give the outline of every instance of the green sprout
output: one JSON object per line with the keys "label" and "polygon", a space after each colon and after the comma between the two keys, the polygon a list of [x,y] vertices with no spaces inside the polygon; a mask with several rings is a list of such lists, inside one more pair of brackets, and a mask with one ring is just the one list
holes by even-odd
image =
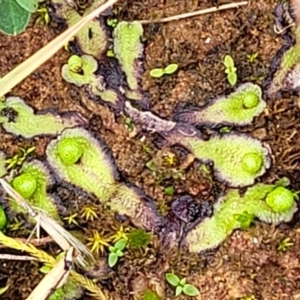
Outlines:
{"label": "green sprout", "polygon": [[237,72],[236,74],[237,69],[234,64],[234,60],[233,59],[230,55],[226,55],[224,59],[223,63],[225,66],[226,67],[225,72],[227,75],[227,79],[229,83],[233,86],[236,84],[237,80]]}
{"label": "green sprout", "polygon": [[169,64],[167,67],[163,68],[156,68],[151,70],[150,72],[150,76],[155,78],[159,78],[166,74],[172,74],[176,72],[178,68],[178,64],[172,63],[173,64]]}
{"label": "green sprout", "polygon": [[115,27],[117,26],[118,22],[118,20],[114,18],[109,19],[107,21],[107,25],[114,28]]}
{"label": "green sprout", "polygon": [[201,124],[213,126],[235,125],[242,126],[251,124],[254,118],[260,115],[266,107],[266,101],[263,100],[260,86],[251,83],[247,83],[240,86],[237,90],[225,97],[218,97],[211,101],[204,107],[199,108],[198,110],[185,110],[181,111],[175,115],[176,121],[185,122],[192,124]]}
{"label": "green sprout", "polygon": [[192,230],[188,232],[186,239],[190,252],[201,252],[201,251],[215,248],[221,244],[234,230],[241,228],[245,229],[250,226],[254,216],[264,222],[276,225],[282,222],[289,222],[297,210],[297,206],[295,201],[291,202],[289,197],[284,197],[280,202],[280,212],[278,212],[278,203],[275,201],[270,201],[267,204],[267,199],[271,197],[273,199],[273,194],[278,188],[288,190],[284,187],[289,184],[288,180],[285,178],[274,184],[264,184],[260,183],[248,188],[244,195],[240,197],[238,190],[231,190],[225,195],[218,200],[214,206],[214,215],[204,220]]}
{"label": "green sprout", "polygon": [[250,63],[252,63],[256,62],[258,56],[258,52],[257,52],[255,53],[254,53],[247,55],[247,58]]}
{"label": "green sprout", "polygon": [[30,147],[26,149],[22,148],[20,148],[20,153],[17,154],[13,156],[13,157],[6,160],[5,159],[5,163],[7,164],[7,170],[12,169],[18,166],[21,166],[26,159],[29,155],[31,153],[37,148],[35,147]]}
{"label": "green sprout", "polygon": [[121,257],[125,254],[122,251],[124,250],[127,244],[127,241],[124,239],[120,239],[122,240],[117,241],[114,246],[110,246],[109,249],[110,252],[108,258],[108,264],[110,268],[114,267],[118,261],[119,257]]}
{"label": "green sprout", "polygon": [[175,293],[175,295],[176,297],[183,293],[188,296],[193,297],[193,296],[197,296],[201,293],[199,291],[194,285],[186,283],[186,278],[181,279],[176,275],[173,273],[167,273],[165,277],[166,277],[167,282],[171,285],[176,288]]}
{"label": "green sprout", "polygon": [[38,17],[35,22],[36,26],[38,24],[43,24],[48,25],[50,22],[50,15],[47,7],[43,6],[40,6],[36,11]]}
{"label": "green sprout", "polygon": [[145,247],[150,242],[151,238],[151,233],[148,233],[141,229],[134,229],[129,233],[127,234],[128,242],[128,246],[133,247],[131,248]]}
{"label": "green sprout", "polygon": [[280,252],[286,252],[288,249],[289,248],[295,244],[292,242],[290,237],[288,237],[284,239],[278,243],[277,250]]}

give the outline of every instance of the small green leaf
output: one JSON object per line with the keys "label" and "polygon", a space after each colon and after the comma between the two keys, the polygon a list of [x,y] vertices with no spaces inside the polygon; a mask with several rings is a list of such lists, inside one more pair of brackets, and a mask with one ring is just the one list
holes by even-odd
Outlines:
{"label": "small green leaf", "polygon": [[115,247],[116,248],[121,251],[126,247],[127,243],[128,242],[124,239],[120,239],[120,240],[116,242]]}
{"label": "small green leaf", "polygon": [[27,11],[22,8],[22,7],[18,5],[16,1],[8,0],[1,0],[0,5],[0,32],[3,32],[4,34],[11,35],[16,35],[20,33],[25,29],[29,22],[30,17],[31,13]]}
{"label": "small green leaf", "polygon": [[155,78],[159,78],[163,76],[164,75],[164,71],[163,69],[155,68],[157,69],[152,69],[150,72],[150,76]]}
{"label": "small green leaf", "polygon": [[8,289],[9,287],[9,285],[6,286],[2,288],[0,288],[0,295],[4,294]]}
{"label": "small green leaf", "polygon": [[173,196],[174,195],[174,191],[175,191],[173,186],[169,186],[165,188],[164,191],[165,195]]}
{"label": "small green leaf", "polygon": [[237,80],[237,74],[235,73],[229,73],[227,77],[229,83],[233,86],[236,84]]}
{"label": "small green leaf", "polygon": [[167,273],[165,277],[166,277],[167,282],[173,286],[177,287],[179,285],[180,281],[179,277],[177,276],[173,273]]}
{"label": "small green leaf", "polygon": [[182,292],[183,291],[183,287],[182,286],[178,286],[176,287],[175,296],[179,296]]}
{"label": "small green leaf", "polygon": [[49,272],[52,268],[51,267],[47,265],[43,265],[39,270],[41,273],[45,274],[49,273]]}
{"label": "small green leaf", "polygon": [[116,253],[110,253],[108,259],[108,264],[110,268],[111,266],[111,268],[115,266],[118,260],[118,257]]}
{"label": "small green leaf", "polygon": [[109,246],[109,248],[108,248],[110,252],[114,253],[114,251],[115,253],[117,249],[115,248],[117,247]]}
{"label": "small green leaf", "polygon": [[124,255],[124,253],[120,250],[117,249],[115,253],[118,257],[120,257]]}
{"label": "small green leaf", "polygon": [[176,64],[171,64],[169,65],[163,70],[164,74],[172,74],[177,71],[178,67],[178,65]]}
{"label": "small green leaf", "polygon": [[186,278],[182,278],[184,279],[181,279],[179,284],[182,286],[184,286],[186,283]]}
{"label": "small green leaf", "polygon": [[229,68],[235,67],[234,66],[234,62],[233,58],[229,55],[226,55],[224,59],[224,62],[223,62],[226,67]]}
{"label": "small green leaf", "polygon": [[188,296],[196,296],[200,294],[199,290],[194,286],[190,284],[186,284],[183,288],[183,293],[187,295]]}
{"label": "small green leaf", "polygon": [[35,12],[37,10],[38,6],[38,0],[16,0],[17,3],[25,10],[31,13]]}

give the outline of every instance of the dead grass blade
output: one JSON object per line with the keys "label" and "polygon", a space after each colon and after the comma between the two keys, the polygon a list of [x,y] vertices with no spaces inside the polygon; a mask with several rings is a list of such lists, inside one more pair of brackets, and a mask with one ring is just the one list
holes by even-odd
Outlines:
{"label": "dead grass blade", "polygon": [[0,80],[0,97],[4,96],[5,94],[9,92],[18,84],[28,76],[49,59],[59,50],[79,31],[90,21],[94,18],[117,2],[119,0],[108,0],[107,2],[96,9],[86,16],[81,19],[78,23],[72,26],[41,49],[2,78]]}

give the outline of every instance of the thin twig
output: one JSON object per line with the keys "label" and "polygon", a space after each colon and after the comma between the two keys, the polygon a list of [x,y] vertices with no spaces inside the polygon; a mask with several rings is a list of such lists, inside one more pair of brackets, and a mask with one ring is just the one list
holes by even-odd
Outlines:
{"label": "thin twig", "polygon": [[173,21],[181,19],[188,18],[201,15],[220,11],[239,7],[240,6],[247,5],[249,1],[241,1],[243,2],[239,2],[222,5],[218,7],[213,7],[206,9],[196,11],[168,17],[163,18],[155,20],[140,20],[139,22],[142,24],[161,23],[164,23]]}
{"label": "thin twig", "polygon": [[30,256],[20,255],[4,254],[0,254],[0,260],[14,260],[29,261],[33,261],[33,260],[37,261],[38,259],[34,257]]}

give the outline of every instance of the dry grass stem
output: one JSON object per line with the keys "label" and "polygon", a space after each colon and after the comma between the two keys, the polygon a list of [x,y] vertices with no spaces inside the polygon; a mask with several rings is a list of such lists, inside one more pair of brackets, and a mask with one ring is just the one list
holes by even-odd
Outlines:
{"label": "dry grass stem", "polygon": [[24,255],[24,256],[8,254],[0,254],[0,260],[16,260],[25,261],[29,261],[38,260],[35,257],[27,256]]}
{"label": "dry grass stem", "polygon": [[164,23],[174,21],[181,19],[188,18],[211,13],[229,9],[236,8],[240,6],[247,5],[249,1],[241,1],[243,2],[239,2],[227,4],[222,5],[218,7],[213,7],[206,9],[196,11],[182,14],[163,18],[155,20],[144,20],[138,21],[142,24],[160,23]]}

